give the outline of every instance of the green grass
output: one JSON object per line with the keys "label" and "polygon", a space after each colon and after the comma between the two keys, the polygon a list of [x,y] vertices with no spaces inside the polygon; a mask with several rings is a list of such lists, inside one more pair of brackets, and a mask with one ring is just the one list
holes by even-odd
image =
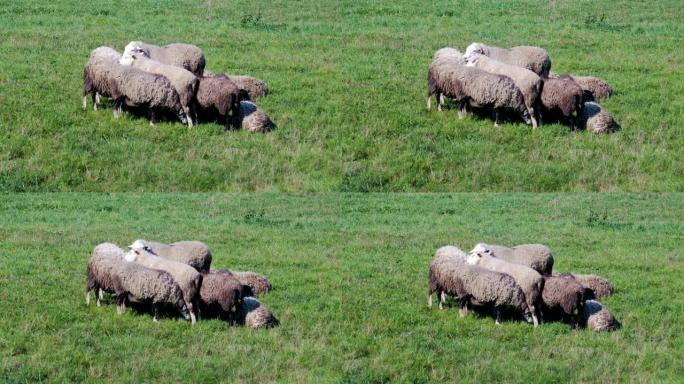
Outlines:
{"label": "green grass", "polygon": [[[684,191],[684,95],[683,2],[676,0],[645,3],[634,1],[549,1],[390,2],[252,1],[217,2],[145,1],[125,6],[119,2],[0,1],[0,191],[530,191]],[[134,38],[156,43],[191,42],[204,48],[210,70],[253,75],[265,80],[273,93],[259,103],[280,127],[268,135],[224,131],[218,124],[206,124],[190,130],[178,123],[163,123],[151,129],[145,119],[113,119],[110,110],[83,112],[80,108],[82,68],[90,50],[101,45],[121,48]],[[502,46],[533,44],[548,48],[556,72],[602,76],[612,84],[617,94],[604,103],[624,128],[622,132],[608,136],[569,132],[563,125],[549,125],[535,131],[521,124],[507,124],[496,130],[490,120],[470,118],[459,122],[454,111],[441,113],[425,111],[426,74],[433,52],[446,44],[463,49],[474,40]]]}
{"label": "green grass", "polygon": [[[684,377],[683,240],[684,195],[680,194],[278,194],[9,194],[0,196],[0,382],[197,382],[452,382],[456,380],[479,382],[674,382]],[[227,327],[219,320],[202,321],[192,328],[188,322],[168,316],[155,325],[148,314],[129,312],[117,317],[113,303],[100,308],[84,305],[85,265],[93,246],[107,240],[124,246],[137,236],[162,240],[201,239],[213,247],[214,266],[255,270],[268,275],[276,289],[262,298],[283,323],[276,329],[261,331]],[[537,328],[512,320],[497,328],[491,318],[471,316],[460,320],[455,309],[426,309],[427,269],[435,248],[448,243],[467,248],[480,241],[510,244],[541,241],[553,247],[557,270],[597,273],[613,281],[617,293],[602,301],[624,325],[617,333],[599,334],[586,330],[571,332],[566,324],[550,323]]]}

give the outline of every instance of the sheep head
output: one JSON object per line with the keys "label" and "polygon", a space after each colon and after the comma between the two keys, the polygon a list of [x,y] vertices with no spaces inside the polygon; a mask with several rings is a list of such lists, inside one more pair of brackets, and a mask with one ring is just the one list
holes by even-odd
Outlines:
{"label": "sheep head", "polygon": [[484,45],[480,43],[471,43],[466,49],[464,57],[469,57],[473,55],[474,54],[479,54],[484,55],[485,53]]}
{"label": "sheep head", "polygon": [[478,243],[473,249],[467,257],[467,263],[473,265],[477,265],[482,257],[487,256],[495,257],[494,253],[483,243]]}

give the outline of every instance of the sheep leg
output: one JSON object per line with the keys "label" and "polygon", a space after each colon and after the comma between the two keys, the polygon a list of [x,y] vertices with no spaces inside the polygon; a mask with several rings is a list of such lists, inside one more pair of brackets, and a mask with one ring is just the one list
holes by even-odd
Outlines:
{"label": "sheep leg", "polygon": [[90,303],[90,290],[86,291],[85,300],[86,298],[86,305],[89,305]]}
{"label": "sheep leg", "polygon": [[528,110],[532,124],[533,129],[536,129],[538,125],[535,116],[535,112],[533,107],[530,107]]}
{"label": "sheep leg", "polygon": [[87,95],[84,95],[82,101],[82,107],[84,111],[87,109]]}
{"label": "sheep leg", "polygon": [[431,309],[432,307],[432,298],[433,292],[429,291],[428,294],[428,301],[427,299],[428,304],[428,308]]}
{"label": "sheep leg", "polygon": [[498,110],[495,109],[493,113],[494,113],[494,117],[495,123],[494,121],[494,126],[498,128],[499,126],[499,115]]}
{"label": "sheep leg", "polygon": [[125,299],[122,294],[117,297],[117,314],[121,315],[122,314],[125,312]]}
{"label": "sheep leg", "polygon": [[466,299],[462,298],[461,297],[459,304],[459,315],[461,318],[466,316],[468,312],[467,307],[468,303]]}
{"label": "sheep leg", "polygon": [[445,303],[446,297],[445,291],[441,290],[439,292],[439,309],[442,310],[443,308],[443,304]]}
{"label": "sheep leg", "polygon": [[195,308],[193,304],[192,305],[192,300],[186,300],[188,310],[190,314],[191,324],[195,324],[197,320],[195,312]]}
{"label": "sheep leg", "polygon": [[432,96],[429,91],[428,94],[426,98],[427,108],[428,112],[429,111],[431,110],[431,106]]}
{"label": "sheep leg", "polygon": [[150,122],[150,126],[155,126],[155,113],[154,108],[149,108],[148,113],[149,120]]}
{"label": "sheep leg", "polygon": [[441,107],[445,104],[445,97],[443,93],[439,93],[439,100],[440,109],[441,111]]}
{"label": "sheep leg", "polygon": [[459,109],[458,113],[459,119],[461,119],[465,118],[466,114],[467,114],[465,101],[464,103],[462,100],[459,105]]}
{"label": "sheep leg", "polygon": [[536,310],[533,305],[530,305],[529,308],[532,318],[534,327],[536,327],[540,324],[539,323],[538,319],[536,315]]}
{"label": "sheep leg", "polygon": [[96,288],[96,303],[97,307],[100,307],[101,305],[101,301],[103,297],[102,290],[103,289],[99,288],[100,287]]}
{"label": "sheep leg", "polygon": [[494,309],[496,319],[495,322],[496,325],[501,325],[501,311],[499,307],[496,307],[495,310]]}
{"label": "sheep leg", "polygon": [[156,303],[152,303],[153,319],[153,321],[157,323],[159,322],[158,317],[158,310],[157,305]]}
{"label": "sheep leg", "polygon": [[192,118],[190,112],[190,110],[188,106],[183,106],[183,110],[186,116],[187,120],[188,127],[193,127],[193,123]]}

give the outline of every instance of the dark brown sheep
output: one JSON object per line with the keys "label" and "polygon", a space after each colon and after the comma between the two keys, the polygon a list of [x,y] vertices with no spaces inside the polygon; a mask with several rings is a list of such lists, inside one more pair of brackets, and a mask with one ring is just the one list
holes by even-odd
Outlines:
{"label": "dark brown sheep", "polygon": [[[574,129],[577,123],[576,119],[580,116],[583,103],[583,92],[581,87],[569,76],[563,76],[556,78],[546,78],[543,85],[540,98],[542,106],[542,113],[545,120],[559,120],[567,124]],[[573,119],[573,113],[575,113],[575,117]]]}
{"label": "dark brown sheep", "polygon": [[565,319],[569,319],[572,330],[577,327],[579,318],[582,314],[585,300],[585,288],[570,274],[557,274],[550,276],[544,276],[545,283],[542,293],[542,306],[544,315],[546,318],[559,316]]}
{"label": "dark brown sheep", "polygon": [[240,111],[240,101],[249,99],[247,93],[226,77],[218,76],[207,76],[198,78],[200,79],[196,97],[197,104],[203,119],[225,121],[225,129],[238,128],[240,125],[239,119]]}
{"label": "dark brown sheep", "polygon": [[232,273],[224,271],[214,271],[202,274],[202,284],[200,290],[200,303],[202,310],[210,314],[219,313],[225,316],[230,325],[235,321],[235,315],[240,309],[242,305],[242,299],[243,285],[235,277]]}

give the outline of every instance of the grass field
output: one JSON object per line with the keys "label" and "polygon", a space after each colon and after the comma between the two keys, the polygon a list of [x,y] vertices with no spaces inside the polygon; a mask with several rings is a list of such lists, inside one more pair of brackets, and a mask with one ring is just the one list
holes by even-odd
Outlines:
{"label": "grass field", "polygon": [[[151,382],[155,381],[304,382],[453,382],[457,380],[484,382],[675,382],[684,377],[683,271],[684,194],[321,194],[14,194],[1,196],[0,215],[0,345],[0,382]],[[100,308],[84,305],[85,264],[94,245],[107,240],[123,245],[140,236],[167,241],[189,238],[204,240],[213,248],[214,266],[256,270],[269,276],[276,289],[262,298],[283,323],[273,330],[229,329],[219,320],[202,321],[193,327],[178,318],[164,318],[156,325],[149,314],[129,312],[117,317],[113,303]],[[510,244],[542,240],[554,249],[557,270],[598,273],[610,279],[616,287],[615,295],[603,300],[624,326],[613,334],[597,334],[586,330],[571,332],[566,324],[552,323],[536,328],[514,320],[497,327],[492,318],[458,317],[456,309],[426,309],[427,269],[435,248],[448,243],[469,247],[480,240]]]}
{"label": "grass field", "polygon": [[[120,2],[20,1],[0,1],[0,191],[530,191],[684,191],[684,77],[683,24],[684,4],[680,1],[550,1],[389,2],[251,1],[217,2],[146,1],[123,7]],[[253,75],[265,80],[273,93],[259,102],[280,128],[267,136],[223,131],[219,125],[209,124],[190,130],[178,123],[165,123],[151,129],[145,119],[113,119],[110,110],[83,112],[80,108],[82,68],[90,50],[101,45],[121,48],[134,38],[156,43],[191,42],[204,48],[210,70]],[[425,111],[426,72],[434,50],[446,45],[463,49],[474,40],[502,46],[533,44],[549,49],[555,72],[597,75],[610,81],[617,93],[604,103],[624,129],[611,137],[569,132],[566,127],[551,124],[535,131],[520,124],[508,124],[496,130],[490,120],[470,118],[459,122],[454,111],[441,113]]]}

